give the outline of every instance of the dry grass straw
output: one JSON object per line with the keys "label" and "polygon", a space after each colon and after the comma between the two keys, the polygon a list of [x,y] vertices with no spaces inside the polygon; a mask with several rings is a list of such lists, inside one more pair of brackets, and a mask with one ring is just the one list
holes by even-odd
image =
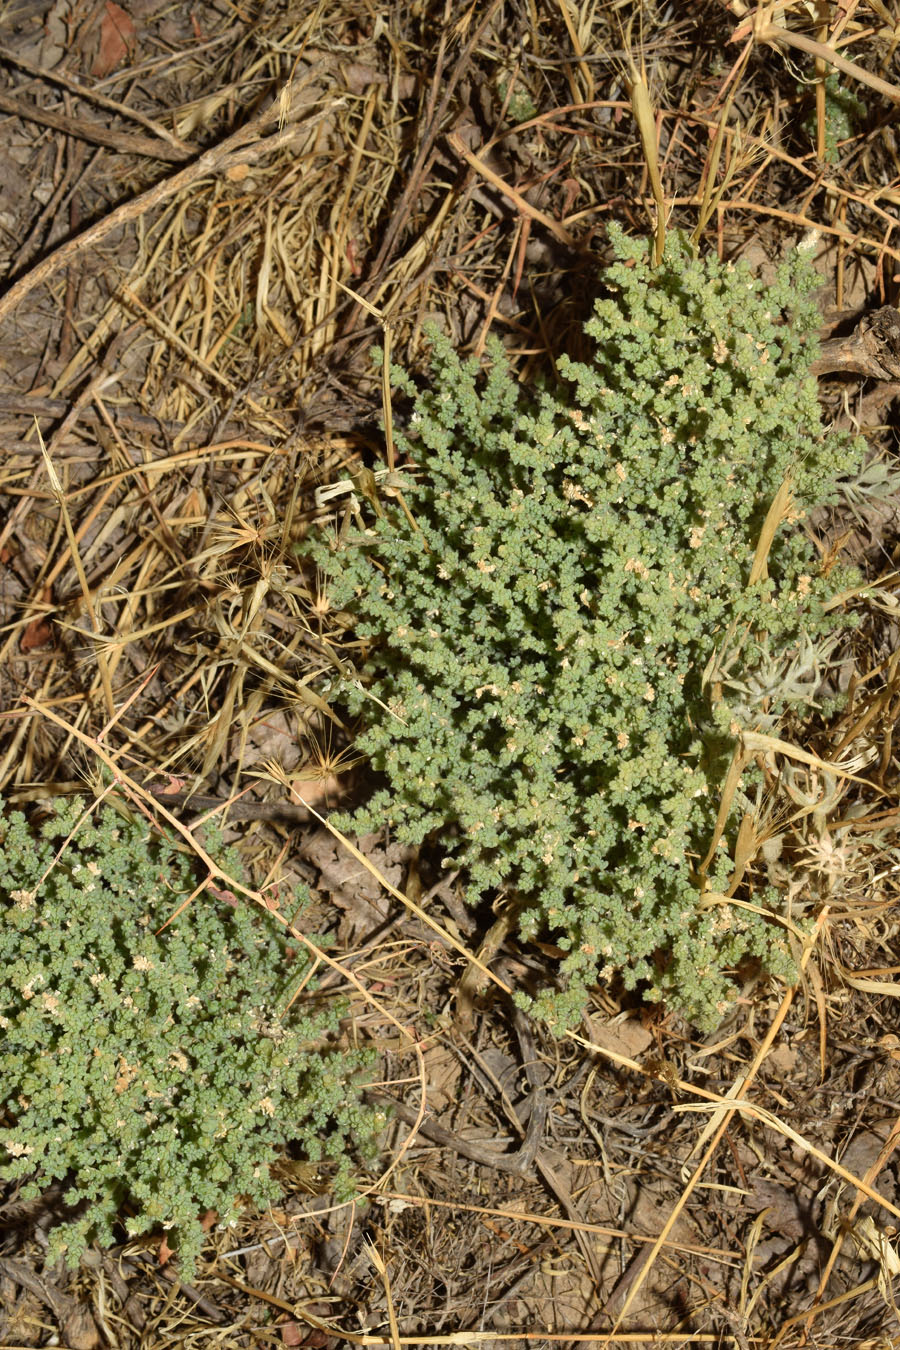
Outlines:
{"label": "dry grass straw", "polygon": [[[241,888],[203,849],[197,832],[147,788],[170,777],[170,787],[216,791],[222,815],[250,781],[325,818],[310,786],[353,757],[346,749],[352,731],[328,702],[336,680],[351,678],[361,650],[314,577],[298,571],[291,549],[313,520],[339,531],[355,508],[314,507],[313,487],[350,475],[376,498],[394,457],[390,389],[370,376],[366,347],[381,340],[407,365],[419,361],[421,318],[442,318],[448,332],[477,352],[492,327],[528,369],[577,344],[601,228],[609,218],[643,231],[645,185],[658,256],[668,227],[684,226],[729,252],[759,234],[776,253],[780,234],[814,227],[837,244],[833,259],[839,303],[852,264],[880,300],[899,253],[895,223],[900,198],[887,121],[858,136],[824,165],[824,67],[894,103],[882,73],[894,40],[876,4],[820,7],[813,38],[799,5],[753,11],[732,5],[713,33],[696,14],[673,24],[641,6],[641,28],[619,9],[557,0],[549,7],[494,4],[429,30],[427,15],[390,11],[365,34],[353,10],[318,3],[271,20],[256,45],[239,21],[212,73],[183,57],[189,97],[142,117],[145,130],[179,148],[215,141],[208,150],[130,199],[16,281],[0,302],[0,331],[8,342],[13,310],[28,341],[39,290],[96,254],[116,277],[105,289],[88,290],[72,331],[78,338],[40,390],[64,415],[44,438],[3,412],[1,552],[7,571],[1,654],[0,790],[22,804],[61,792],[121,793],[180,833],[214,883],[270,910],[273,886],[297,842],[254,829],[266,885]],[[889,1081],[896,953],[897,795],[892,733],[899,697],[893,581],[853,601],[867,614],[855,638],[845,712],[832,725],[744,737],[725,788],[721,830],[748,763],[765,785],[743,812],[732,854],[736,866],[728,897],[706,897],[723,912],[773,883],[785,897],[785,929],[795,936],[805,983],[780,1003],[750,984],[736,1021],[709,1047],[667,1021],[650,1022],[659,1055],[629,1054],[625,1043],[603,1039],[639,1024],[614,988],[597,992],[596,1035],[540,1050],[547,1072],[558,1076],[552,1166],[567,1186],[569,1211],[534,1183],[493,1192],[494,1180],[459,1163],[437,1168],[417,1126],[402,1131],[385,1176],[371,1183],[384,1237],[364,1291],[386,1326],[361,1334],[336,1305],[327,1316],[303,1312],[309,1291],[287,1258],[264,1261],[256,1279],[226,1277],[254,1309],[262,1292],[281,1315],[353,1344],[630,1343],[800,1345],[863,1325],[870,1337],[891,1323],[885,1214],[897,1216],[887,1184],[888,1141],[861,1175],[840,1163],[841,1137],[817,1144],[812,1109],[792,1099],[778,1057],[812,1039],[809,1098],[821,1091],[815,1074],[845,1074],[843,1044],[881,1028],[875,1072]],[[468,1055],[466,1029],[434,1009],[449,995],[446,967],[418,970],[409,955],[433,949],[502,988],[509,982],[362,849],[331,830],[331,838],[368,876],[380,879],[413,939],[364,945],[356,954],[323,949],[294,931],[332,981],[352,990],[359,1034],[381,1043],[423,1121],[435,1089],[425,1084],[443,1052]],[[767,1240],[763,1219],[717,1211],[699,1197],[753,1192],[744,1140],[752,1140],[762,1170],[791,1167],[797,1157],[851,1195],[813,1295],[800,1307],[785,1280],[802,1242],[756,1266]],[[843,1231],[863,1236],[858,1211],[863,1196],[875,1207],[878,1276],[855,1283]],[[604,1185],[656,1197],[655,1219],[641,1225],[606,1222]],[[481,1252],[485,1219],[503,1226],[477,1275],[485,1283],[479,1303],[452,1284],[466,1244]],[[525,1284],[496,1332],[486,1322],[498,1264],[523,1261]],[[654,1120],[670,1106],[672,1134],[629,1137],[584,1118],[606,1100],[611,1121]],[[159,1339],[205,1325],[168,1285]],[[478,1033],[505,1051],[505,1008],[470,1004]],[[813,83],[814,132],[802,143],[796,75]],[[528,1262],[535,1228],[552,1241],[556,1274]],[[587,1056],[604,1067],[584,1094],[565,1077]],[[582,1296],[575,1276],[599,1261],[604,1280]],[[267,91],[243,119],[232,117],[243,90]],[[615,1279],[591,1244],[623,1253]],[[668,1278],[689,1318],[658,1300]],[[248,1220],[247,1238],[276,1232],[265,1216]],[[125,100],[95,100],[93,111],[120,115]],[[479,1135],[504,1128],[485,1106]],[[445,1308],[434,1294],[440,1276],[455,1292]],[[652,1253],[634,1276],[626,1278],[632,1252]],[[719,1241],[685,1240],[685,1221]],[[727,53],[724,76],[710,73],[713,54]],[[55,333],[37,330],[37,350],[52,347]],[[297,1297],[272,1292],[290,1277]],[[375,427],[382,406],[388,447]]]}

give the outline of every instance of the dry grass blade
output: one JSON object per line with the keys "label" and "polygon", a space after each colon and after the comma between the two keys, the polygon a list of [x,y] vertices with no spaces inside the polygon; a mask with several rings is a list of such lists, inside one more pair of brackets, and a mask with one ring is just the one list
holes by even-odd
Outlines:
{"label": "dry grass blade", "polygon": [[[100,636],[100,626],[92,594],[83,565],[75,533],[67,506],[66,497],[50,456],[37,429],[45,465],[53,494],[61,514],[69,544],[72,560],[80,583],[85,606],[94,634]],[[97,654],[108,715],[112,719],[115,715],[115,704],[108,665],[103,652],[99,650]]]}
{"label": "dry grass blade", "polygon": [[741,741],[749,753],[760,751],[776,754],[781,754],[796,762],[820,769],[840,779],[845,779],[874,790],[881,795],[880,789],[869,780],[851,772],[839,764],[829,761],[778,738],[759,732],[745,730],[741,732]]}
{"label": "dry grass blade", "polygon": [[794,506],[789,476],[779,487],[769,507],[761,530],[748,580],[748,585],[753,585],[768,577],[767,561],[774,540],[781,526],[792,518]]}
{"label": "dry grass blade", "polygon": [[[576,57],[578,71],[584,86],[586,101],[592,100],[594,96],[594,83],[590,67],[584,60],[585,47],[570,11],[568,0],[557,0],[562,17]],[[592,14],[589,8],[586,26],[589,31]]]}
{"label": "dry grass blade", "polygon": [[383,1283],[385,1294],[390,1330],[390,1345],[395,1348],[401,1346],[401,1339],[391,1289],[390,1279],[386,1264],[373,1242],[367,1240],[366,1249]]}
{"label": "dry grass blade", "polygon": [[[717,183],[719,167],[723,150],[732,138],[727,129],[727,124],[740,83],[741,78],[752,51],[752,41],[747,40],[726,81],[728,90],[712,139],[704,172],[702,199],[699,204],[697,224],[691,238],[698,245],[709,222],[719,206],[724,194],[738,170],[737,154],[732,154],[730,164],[721,181]],[[735,142],[740,133],[736,131],[734,137]]]}
{"label": "dry grass blade", "polygon": [[633,72],[631,86],[631,108],[639,131],[643,153],[656,209],[655,229],[654,262],[658,265],[664,257],[667,211],[659,168],[656,120],[644,76]]}
{"label": "dry grass blade", "polygon": [[696,871],[705,892],[708,870],[715,855],[733,807],[734,798],[745,770],[751,758],[751,752],[743,736],[736,743],[728,770],[720,794],[720,803],[708,850]]}

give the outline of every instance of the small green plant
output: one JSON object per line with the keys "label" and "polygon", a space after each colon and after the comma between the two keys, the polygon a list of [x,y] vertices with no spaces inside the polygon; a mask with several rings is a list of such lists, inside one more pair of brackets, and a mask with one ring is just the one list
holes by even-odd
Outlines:
{"label": "small green plant", "polygon": [[50,1257],[64,1250],[73,1265],[91,1238],[110,1245],[117,1215],[132,1236],[160,1227],[174,1229],[184,1276],[189,1278],[204,1236],[200,1217],[215,1210],[221,1223],[233,1222],[246,1199],[261,1207],[281,1193],[269,1170],[282,1144],[296,1140],[311,1160],[335,1160],[337,1192],[352,1190],[347,1152],[370,1141],[377,1117],[360,1105],[353,1081],[364,1067],[364,1056],[326,1049],[326,1038],[336,1025],[337,1009],[284,1013],[285,1002],[303,979],[306,955],[286,959],[285,943],[261,915],[204,892],[164,927],[197,884],[189,857],[167,840],[107,809],[79,824],[73,838],[58,852],[81,813],[81,802],[71,801],[34,833],[20,812],[0,819],[0,1178],[29,1178],[21,1198],[33,1197],[54,1178],[67,1181],[64,1198],[81,1212],[52,1231]]}
{"label": "small green plant", "polygon": [[[840,142],[848,140],[854,135],[858,127],[865,119],[867,111],[865,104],[853,90],[843,85],[838,72],[833,71],[824,78],[825,102],[825,163],[835,164],[839,157],[838,148]],[[815,141],[818,118],[813,115],[807,119],[805,125]]]}
{"label": "small green plant", "polygon": [[511,91],[509,79],[504,78],[499,81],[498,90],[501,101],[505,104],[506,115],[511,123],[517,124],[531,119],[537,116],[538,110],[528,90],[523,87],[513,87]]}
{"label": "small green plant", "polygon": [[[730,970],[750,956],[786,978],[796,974],[784,928],[749,908],[704,904],[697,870],[709,846],[736,729],[765,726],[814,692],[820,662],[842,620],[824,602],[850,578],[838,568],[824,578],[813,545],[796,523],[813,505],[833,499],[839,478],[859,467],[863,444],[823,432],[811,366],[818,315],[808,295],[818,280],[798,253],[764,286],[744,266],[697,258],[682,239],[670,237],[663,264],[651,268],[646,245],[610,231],[616,260],[586,330],[596,346],[591,364],[559,359],[564,385],[527,397],[513,380],[498,342],[483,373],[434,331],[432,386],[420,391],[401,369],[392,380],[415,401],[409,429],[396,443],[419,471],[407,494],[411,520],[386,498],[372,527],[306,546],[326,575],[332,607],[348,610],[370,653],[362,684],[345,683],[338,697],[366,723],[359,745],[387,780],[363,809],[340,824],[362,833],[389,821],[400,839],[418,842],[432,834],[467,874],[470,900],[505,890],[519,904],[522,935],[551,934],[564,951],[559,988],[540,995],[535,1011],[562,1026],[580,1016],[589,985],[616,972],[710,1026],[727,1008]],[[792,506],[754,566],[772,502],[789,477]],[[720,849],[705,879],[712,892],[725,892],[733,865]],[[778,910],[778,895],[754,894],[756,908]]]}

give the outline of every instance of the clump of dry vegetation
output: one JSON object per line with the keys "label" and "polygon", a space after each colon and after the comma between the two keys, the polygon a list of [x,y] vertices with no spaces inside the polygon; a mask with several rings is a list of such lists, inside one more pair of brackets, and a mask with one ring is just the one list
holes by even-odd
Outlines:
{"label": "clump of dry vegetation", "polygon": [[[896,1338],[897,946],[897,774],[892,739],[898,695],[897,522],[891,484],[895,415],[889,312],[897,295],[896,19],[875,2],[751,11],[739,1],[692,10],[490,3],[450,14],[417,4],[364,14],[351,5],[167,8],[14,4],[3,37],[0,239],[0,596],[0,794],[38,822],[49,797],[87,795],[170,826],[226,901],[264,906],[287,926],[293,882],[311,887],[318,997],[350,996],[344,1043],[382,1054],[373,1102],[394,1104],[379,1167],[361,1180],[368,1210],[331,1200],[329,1171],[300,1161],[285,1121],[281,1201],[210,1235],[191,1286],[159,1234],[87,1254],[74,1276],[44,1260],[48,1228],[66,1213],[59,1189],[26,1202],[9,1186],[1,1206],[0,1337],[8,1344],[155,1345],[217,1331],[231,1343],[336,1344],[364,1333],[368,1344],[504,1341],[523,1334],[735,1345],[889,1344]],[[357,679],[363,652],[315,571],[296,562],[313,522],[341,532],[398,485],[395,434],[410,411],[370,362],[375,342],[409,370],[424,364],[423,322],[438,322],[456,350],[479,357],[496,336],[523,384],[550,374],[560,352],[584,358],[580,334],[606,254],[607,223],[659,242],[665,225],[763,273],[813,229],[825,322],[820,396],[826,418],[868,438],[874,456],[851,504],[808,522],[824,575],[849,560],[866,580],[833,604],[853,606],[858,626],[828,655],[811,712],[737,741],[722,801],[754,785],[726,842],[736,903],[769,885],[816,922],[799,956],[803,983],[787,993],[749,968],[730,1020],[705,1039],[670,1013],[649,1011],[614,979],[593,988],[581,1026],[560,1042],[512,1009],[508,992],[551,979],[559,956],[546,941],[519,942],[502,893],[471,911],[435,840],[415,849],[383,829],[357,842],[327,826],[330,809],[366,799],[372,780],[354,749],[355,726],[329,699],[337,682]],[[254,884],[236,893],[202,845],[202,821],[213,815],[241,850]]]}

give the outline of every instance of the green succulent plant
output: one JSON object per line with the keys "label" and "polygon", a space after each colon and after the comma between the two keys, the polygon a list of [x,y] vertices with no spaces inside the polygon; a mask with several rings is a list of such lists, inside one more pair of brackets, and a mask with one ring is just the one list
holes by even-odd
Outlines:
{"label": "green succulent plant", "polygon": [[[405,491],[408,514],[386,495],[372,523],[303,545],[324,573],[331,607],[344,612],[369,651],[360,683],[345,679],[334,696],[364,723],[358,744],[384,778],[364,807],[338,824],[361,833],[388,822],[401,840],[437,839],[453,867],[464,867],[470,901],[505,891],[519,904],[521,934],[551,936],[564,953],[556,986],[543,991],[532,1006],[560,1027],[580,1016],[589,986],[615,972],[707,1026],[721,1018],[733,990],[729,972],[750,956],[787,979],[796,971],[784,927],[748,907],[704,905],[695,873],[713,834],[723,778],[739,727],[766,727],[814,693],[822,661],[845,617],[825,604],[851,577],[839,567],[826,577],[801,519],[813,506],[837,499],[841,479],[859,470],[864,444],[823,430],[811,365],[819,317],[809,294],[819,280],[797,251],[765,285],[744,265],[697,257],[683,238],[670,235],[664,262],[653,268],[646,245],[612,229],[613,262],[586,330],[594,346],[591,361],[557,360],[561,383],[529,394],[518,386],[498,341],[489,344],[486,364],[460,358],[445,337],[432,330],[432,376],[424,388],[395,368],[391,381],[414,401],[407,431],[396,436],[398,451],[416,470]],[[791,505],[769,545],[765,568],[753,564],[773,501],[789,480]],[[708,886],[722,892],[733,865],[721,849],[709,871]],[[775,915],[781,899],[771,891],[752,898]]]}
{"label": "green succulent plant", "polygon": [[201,1216],[215,1210],[222,1225],[234,1221],[246,1201],[262,1207],[282,1192],[269,1171],[285,1142],[296,1141],[310,1161],[333,1161],[338,1195],[352,1191],[351,1152],[369,1145],[380,1118],[359,1103],[358,1084],[367,1056],[328,1045],[340,1014],[337,1006],[285,1005],[305,974],[307,956],[288,953],[281,935],[259,914],[205,892],[168,922],[197,886],[190,858],[171,841],[107,809],[83,820],[81,801],[61,805],[36,834],[20,812],[0,816],[0,1179],[24,1179],[21,1199],[36,1196],[51,1180],[65,1181],[64,1200],[79,1210],[51,1232],[51,1259],[64,1250],[73,1265],[91,1239],[109,1246],[117,1218],[132,1236],[159,1228],[174,1230],[183,1275],[189,1278],[204,1238]]}

